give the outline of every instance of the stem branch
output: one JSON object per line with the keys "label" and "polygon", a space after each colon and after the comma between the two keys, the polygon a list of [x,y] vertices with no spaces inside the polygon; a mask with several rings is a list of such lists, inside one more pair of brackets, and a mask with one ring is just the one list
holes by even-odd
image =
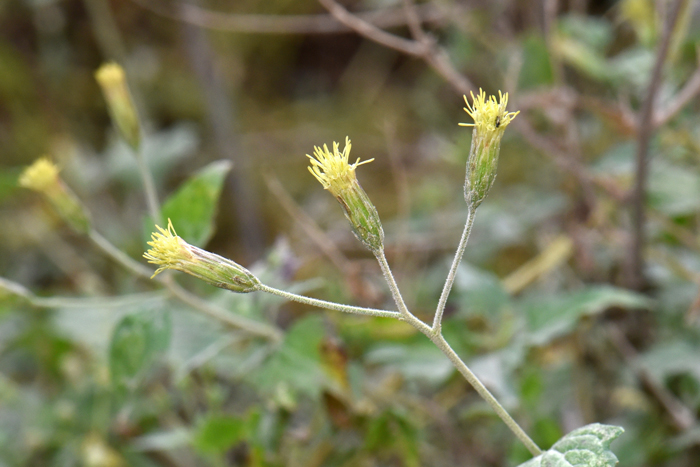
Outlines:
{"label": "stem branch", "polygon": [[382,317],[393,318],[403,320],[403,316],[398,312],[346,305],[312,298],[292,293],[262,284],[258,290],[279,296],[289,300],[321,308],[349,313],[378,317]]}
{"label": "stem branch", "polygon": [[432,331],[436,334],[440,334],[442,319],[447,300],[453,285],[458,267],[460,263],[467,245],[471,231],[475,215],[476,209],[469,205],[468,210],[467,219],[465,225],[458,247],[441,294],[436,310],[432,327]]}

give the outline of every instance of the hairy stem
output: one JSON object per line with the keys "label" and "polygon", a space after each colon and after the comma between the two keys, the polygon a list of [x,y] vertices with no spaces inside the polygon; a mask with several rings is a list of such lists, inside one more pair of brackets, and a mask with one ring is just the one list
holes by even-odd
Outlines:
{"label": "hairy stem", "polygon": [[[459,357],[442,335],[440,328],[432,328],[417,318],[407,309],[384,254],[383,249],[375,254],[397,305],[405,321],[424,334],[443,352],[455,367],[464,377],[468,382],[496,413],[499,417],[534,456],[540,455],[542,451],[509,414],[472,371],[468,367],[464,361]],[[465,230],[467,238],[474,215],[474,210],[470,208],[470,213]],[[464,241],[459,243],[461,248],[462,242],[466,247],[466,240],[463,235]],[[461,256],[458,248],[458,256]]]}
{"label": "hairy stem", "polygon": [[431,334],[431,328],[412,314],[406,306],[385,255],[383,250],[380,250],[374,253],[376,257],[386,281],[391,291],[394,300],[404,321],[406,321],[418,330],[427,335]]}
{"label": "hairy stem", "polygon": [[[230,327],[241,329],[251,334],[274,340],[281,340],[282,334],[280,330],[273,326],[233,314],[200,298],[183,288],[173,280],[172,275],[158,275],[155,279],[165,287],[171,296],[190,306],[196,310]],[[96,246],[124,268],[143,278],[151,278],[152,271],[124,253],[95,230],[91,230],[88,236]]]}
{"label": "hairy stem", "polygon": [[499,417],[534,456],[538,456],[542,453],[541,449],[536,444],[510,415],[507,411],[490,392],[455,352],[441,334],[429,334],[428,336],[435,345],[445,354],[455,367],[464,377],[477,392],[489,405],[496,413]]}
{"label": "hairy stem", "polygon": [[458,247],[441,294],[436,310],[433,322],[432,329],[434,333],[439,334],[441,327],[442,319],[447,300],[453,285],[458,267],[460,263],[467,245],[470,235],[475,215],[476,209],[469,205],[468,210],[467,219],[465,225]]}
{"label": "hairy stem", "polygon": [[349,313],[369,316],[393,318],[403,320],[403,315],[397,312],[391,311],[368,308],[352,306],[312,298],[288,292],[262,284],[258,290],[279,296],[289,300],[321,308]]}
{"label": "hairy stem", "polygon": [[148,210],[149,213],[154,222],[162,224],[163,220],[161,218],[160,206],[153,178],[146,162],[145,156],[143,153],[143,143],[141,143],[140,147],[135,153],[136,158],[145,193]]}

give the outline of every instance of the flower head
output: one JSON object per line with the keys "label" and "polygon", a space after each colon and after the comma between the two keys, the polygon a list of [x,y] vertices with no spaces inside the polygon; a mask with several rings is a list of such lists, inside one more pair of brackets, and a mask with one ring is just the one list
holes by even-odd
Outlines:
{"label": "flower head", "polygon": [[160,266],[153,275],[152,278],[161,272],[166,269],[178,269],[179,265],[191,260],[191,255],[185,246],[186,242],[177,235],[170,219],[168,219],[168,228],[164,229],[156,224],[157,231],[151,234],[151,242],[147,243],[152,247],[143,256],[151,263]]}
{"label": "flower head", "polygon": [[127,84],[125,72],[121,66],[115,63],[111,62],[102,65],[95,73],[95,78],[100,86],[107,103],[113,121],[123,138],[130,146],[136,150],[140,145],[141,139],[139,118],[130,92]]}
{"label": "flower head", "polygon": [[358,166],[375,160],[371,159],[362,162],[358,159],[353,165],[348,163],[351,146],[350,140],[346,136],[346,144],[344,150],[340,153],[338,142],[333,142],[333,150],[332,154],[324,143],[323,149],[314,146],[314,157],[308,155],[312,165],[307,168],[314,176],[337,200],[341,205],[345,215],[351,224],[356,237],[368,248],[374,252],[380,251],[383,247],[384,234],[377,211],[368,196],[362,188],[356,178],[355,171]]}
{"label": "flower head", "polygon": [[59,183],[58,175],[59,171],[58,167],[46,157],[39,158],[31,165],[24,170],[20,176],[19,181],[20,186],[40,192],[44,192],[52,188]]}
{"label": "flower head", "polygon": [[156,225],[157,231],[151,234],[150,248],[143,256],[151,263],[159,266],[152,278],[164,270],[171,269],[187,273],[217,287],[237,292],[251,292],[258,289],[260,282],[251,272],[234,262],[218,255],[189,244],[177,235],[170,219],[168,219],[168,228],[164,229]]}
{"label": "flower head", "polygon": [[333,150],[332,154],[324,143],[323,148],[315,146],[314,151],[315,158],[307,154],[312,164],[308,169],[320,183],[334,195],[352,185],[356,180],[355,170],[360,165],[368,163],[374,160],[374,158],[361,162],[359,157],[354,164],[349,164],[349,155],[351,148],[351,142],[347,136],[344,151],[339,152],[339,143],[333,142]]}
{"label": "flower head", "polygon": [[498,132],[503,133],[505,129],[519,112],[507,112],[506,109],[508,101],[508,93],[503,94],[499,91],[498,99],[493,95],[487,99],[484,91],[481,88],[476,97],[471,93],[472,102],[471,106],[465,94],[464,99],[467,106],[463,109],[471,116],[474,121],[473,123],[459,123],[460,126],[472,126],[480,132]]}
{"label": "flower head", "polygon": [[81,233],[86,233],[90,227],[89,215],[77,197],[60,179],[58,167],[46,157],[42,157],[24,170],[20,176],[18,182],[20,186],[39,192],[46,197],[58,213],[72,228]]}
{"label": "flower head", "polygon": [[474,209],[479,206],[488,193],[496,178],[496,172],[500,150],[500,143],[506,128],[519,112],[508,112],[506,108],[508,101],[508,94],[503,94],[499,91],[498,99],[494,95],[487,97],[481,88],[476,98],[471,92],[472,102],[470,106],[466,96],[464,96],[467,107],[463,109],[473,118],[474,122],[469,124],[462,123],[458,125],[473,127],[471,147],[467,165],[467,169],[465,185],[465,198],[468,204]]}

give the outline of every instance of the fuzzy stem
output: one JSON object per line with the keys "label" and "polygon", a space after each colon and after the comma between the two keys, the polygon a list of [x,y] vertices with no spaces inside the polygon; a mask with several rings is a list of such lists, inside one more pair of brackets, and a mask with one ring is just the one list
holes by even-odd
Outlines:
{"label": "fuzzy stem", "polygon": [[[457,354],[444,338],[439,327],[433,329],[417,318],[407,309],[394,278],[383,251],[379,250],[375,254],[397,305],[405,321],[427,336],[447,357],[468,382],[496,413],[499,417],[534,456],[540,455],[542,451],[510,415]],[[464,241],[460,243],[466,245],[466,239],[471,228],[474,211],[470,206],[470,216],[467,221],[466,234],[462,236]],[[458,248],[458,256],[462,256]]]}
{"label": "fuzzy stem", "polygon": [[467,245],[470,235],[475,215],[476,209],[469,205],[468,210],[468,215],[462,235],[450,269],[439,300],[433,321],[432,330],[435,334],[439,334],[441,329],[442,319],[447,300],[453,285],[457,271]]}
{"label": "fuzzy stem", "polygon": [[382,317],[393,318],[403,320],[403,316],[397,312],[368,308],[352,306],[312,298],[288,292],[262,284],[258,288],[258,290],[279,296],[289,300],[321,308],[350,313],[378,317]]}
{"label": "fuzzy stem", "polygon": [[376,258],[379,263],[380,267],[392,294],[392,296],[402,316],[403,320],[407,322],[418,330],[427,335],[431,334],[431,328],[410,312],[406,306],[392,272],[388,263],[383,249],[373,252]]}
{"label": "fuzzy stem", "polygon": [[[198,311],[211,317],[230,327],[241,329],[251,334],[277,341],[281,339],[282,335],[280,330],[273,326],[230,313],[220,307],[213,305],[191,293],[175,282],[171,276],[161,274],[154,279],[160,283],[168,290],[169,294]],[[151,279],[152,271],[125,254],[95,230],[91,230],[88,235],[95,245],[124,268],[143,278]]]}
{"label": "fuzzy stem", "polygon": [[477,392],[489,405],[496,413],[499,417],[534,456],[539,456],[542,452],[537,445],[525,432],[471,370],[467,366],[451,347],[441,334],[427,334],[431,340],[449,359],[455,367],[464,377]]}
{"label": "fuzzy stem", "polygon": [[146,161],[143,151],[143,143],[141,143],[139,147],[135,152],[139,171],[142,181],[145,193],[148,211],[153,221],[160,225],[163,221],[161,218],[160,206],[153,178]]}

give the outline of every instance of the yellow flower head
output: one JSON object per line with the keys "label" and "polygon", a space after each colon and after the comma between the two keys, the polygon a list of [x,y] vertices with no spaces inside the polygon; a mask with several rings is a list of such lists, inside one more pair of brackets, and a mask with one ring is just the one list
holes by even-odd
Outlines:
{"label": "yellow flower head", "polygon": [[112,88],[116,86],[121,86],[125,81],[125,74],[123,68],[115,62],[110,62],[102,65],[95,73],[95,77],[99,84],[104,88]]}
{"label": "yellow flower head", "polygon": [[332,154],[324,143],[323,149],[315,145],[314,150],[315,158],[307,154],[312,165],[307,168],[323,186],[336,196],[343,190],[349,188],[356,180],[355,170],[360,165],[374,161],[371,159],[361,162],[359,157],[353,165],[348,163],[351,146],[351,142],[347,136],[344,151],[339,152],[339,143],[333,142],[333,151]]}
{"label": "yellow flower head", "polygon": [[473,118],[474,122],[469,124],[459,123],[460,126],[473,126],[471,146],[467,164],[467,169],[465,187],[465,199],[472,208],[476,209],[487,195],[495,180],[500,150],[500,143],[506,128],[519,112],[508,112],[506,108],[508,101],[508,94],[503,94],[499,91],[498,99],[492,95],[487,100],[485,92],[481,88],[476,98],[471,92],[472,102],[471,106],[464,95],[467,106],[464,110]]}
{"label": "yellow flower head", "polygon": [[472,99],[472,104],[470,105],[466,95],[463,97],[467,106],[463,109],[473,118],[474,123],[459,123],[460,126],[473,126],[480,132],[498,132],[502,133],[509,124],[519,112],[507,112],[506,109],[508,101],[508,93],[502,94],[500,90],[498,99],[493,95],[487,99],[484,91],[481,88],[477,96],[470,92]]}
{"label": "yellow flower head", "polygon": [[214,286],[241,293],[251,292],[258,289],[260,282],[251,272],[236,263],[223,257],[189,244],[177,235],[170,219],[168,219],[168,228],[166,229],[156,226],[158,231],[151,234],[152,241],[147,243],[152,247],[143,256],[151,263],[160,266],[153,275],[152,278],[165,269],[174,269],[194,276]]}
{"label": "yellow flower head", "polygon": [[103,64],[95,73],[95,77],[101,88],[108,105],[109,111],[116,127],[124,139],[135,151],[139,149],[141,142],[141,138],[139,118],[130,92],[128,86],[125,73],[122,67],[114,62]]}
{"label": "yellow flower head", "polygon": [[191,259],[192,255],[185,246],[186,242],[177,235],[170,219],[168,219],[168,226],[165,230],[156,224],[157,232],[152,233],[151,238],[152,241],[147,243],[152,247],[143,256],[151,263],[161,266],[153,274],[152,278],[164,270],[169,268],[176,269],[185,261]]}
{"label": "yellow flower head", "polygon": [[58,176],[59,170],[57,166],[46,157],[42,157],[34,162],[31,166],[27,167],[20,176],[19,181],[20,186],[41,192],[44,192],[51,188],[55,187],[58,182]]}

